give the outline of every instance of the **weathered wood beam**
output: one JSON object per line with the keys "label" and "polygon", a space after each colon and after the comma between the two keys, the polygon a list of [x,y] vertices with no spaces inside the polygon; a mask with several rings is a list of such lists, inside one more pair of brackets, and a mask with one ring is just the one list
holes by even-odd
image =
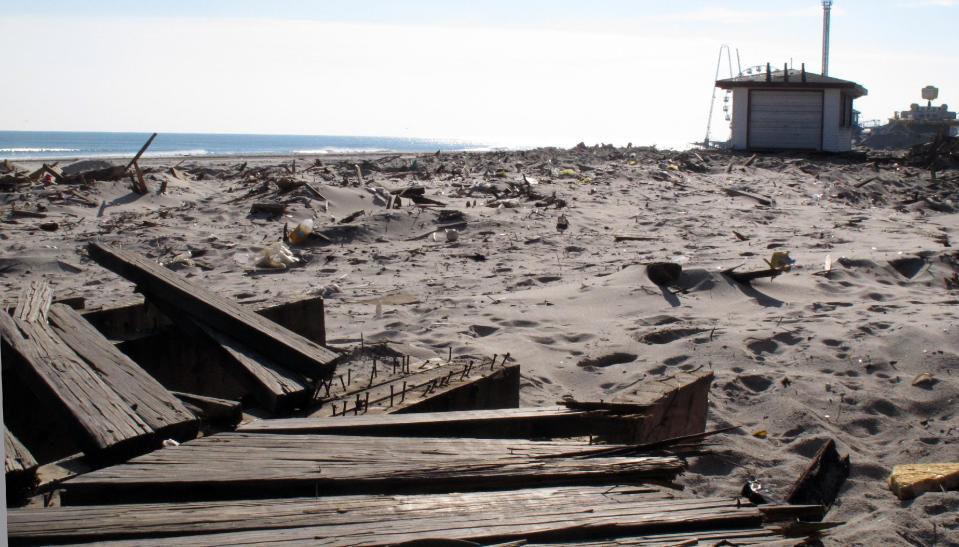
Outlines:
{"label": "weathered wood beam", "polygon": [[[231,300],[188,282],[181,276],[137,254],[99,243],[90,243],[89,250],[91,257],[103,266],[135,283],[147,298],[162,302],[226,335],[238,340],[242,340],[244,345],[275,360],[282,365],[312,378],[332,375],[337,354],[255,313]],[[171,317],[174,322],[179,318]]]}
{"label": "weathered wood beam", "polygon": [[495,438],[564,438],[594,436],[614,437],[626,440],[634,438],[642,422],[642,416],[615,416],[603,411],[572,411],[563,407],[505,409],[391,414],[371,414],[352,416],[258,420],[242,426],[237,430],[246,433],[323,434],[336,435],[405,436]]}
{"label": "weathered wood beam", "polygon": [[177,545],[237,544],[384,545],[442,539],[451,544],[458,540],[488,544],[528,539],[577,544],[583,540],[608,540],[646,535],[650,544],[684,545],[699,538],[711,545],[741,538],[746,542],[785,539],[786,532],[776,530],[773,525],[802,517],[806,508],[797,506],[759,507],[732,497],[684,498],[658,488],[626,486],[576,487],[531,488],[502,492],[481,492],[429,495],[388,495],[296,498],[233,502],[228,501],[173,504],[117,505],[13,510],[9,516],[10,538],[17,543],[71,543],[116,541],[116,545],[130,544]]}
{"label": "weathered wood beam", "polygon": [[283,496],[336,495],[391,492],[406,493],[494,490],[531,486],[591,484],[615,484],[619,482],[668,481],[684,470],[683,460],[675,457],[634,456],[586,459],[558,457],[546,461],[541,457],[568,453],[586,447],[586,442],[424,438],[225,433],[186,442],[175,448],[155,451],[125,463],[76,477],[67,483],[60,497],[64,505],[75,504],[270,498]]}
{"label": "weathered wood beam", "polygon": [[107,452],[114,453],[138,450],[154,443],[154,432],[119,395],[107,386],[97,373],[53,332],[44,321],[25,322],[0,312],[0,334],[3,340],[4,363],[28,385],[31,390],[61,412],[63,418],[72,425],[85,452],[92,456],[105,456]]}
{"label": "weathered wood beam", "polygon": [[8,504],[26,497],[35,486],[37,482],[36,474],[38,466],[37,462],[25,446],[8,430],[4,427],[5,469],[6,493]]}
{"label": "weathered wood beam", "polygon": [[159,436],[183,441],[194,438],[198,431],[198,420],[176,397],[132,360],[121,352],[107,340],[75,310],[61,304],[54,304],[50,309],[49,318],[52,329],[61,339],[97,373],[107,386],[119,396]]}

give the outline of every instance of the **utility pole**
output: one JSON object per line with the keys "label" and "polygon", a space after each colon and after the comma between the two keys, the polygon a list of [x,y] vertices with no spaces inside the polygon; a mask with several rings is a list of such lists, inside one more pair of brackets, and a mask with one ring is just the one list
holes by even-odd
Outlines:
{"label": "utility pole", "polygon": [[823,32],[822,55],[822,75],[827,77],[828,73],[829,54],[830,42],[830,27],[832,0],[822,0],[823,12]]}

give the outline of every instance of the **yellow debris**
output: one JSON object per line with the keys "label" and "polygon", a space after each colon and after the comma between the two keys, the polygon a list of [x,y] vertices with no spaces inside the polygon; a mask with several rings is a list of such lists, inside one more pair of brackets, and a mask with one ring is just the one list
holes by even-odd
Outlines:
{"label": "yellow debris", "polygon": [[895,466],[889,480],[889,486],[893,493],[903,500],[914,498],[925,492],[945,490],[959,487],[959,463],[935,463],[931,464],[908,464]]}

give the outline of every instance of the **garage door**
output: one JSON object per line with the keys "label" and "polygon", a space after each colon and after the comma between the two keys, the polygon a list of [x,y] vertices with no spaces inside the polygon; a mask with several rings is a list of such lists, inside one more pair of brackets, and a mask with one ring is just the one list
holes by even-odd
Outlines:
{"label": "garage door", "polygon": [[823,93],[818,91],[775,91],[753,90],[750,92],[749,147],[760,149],[817,149],[821,148]]}

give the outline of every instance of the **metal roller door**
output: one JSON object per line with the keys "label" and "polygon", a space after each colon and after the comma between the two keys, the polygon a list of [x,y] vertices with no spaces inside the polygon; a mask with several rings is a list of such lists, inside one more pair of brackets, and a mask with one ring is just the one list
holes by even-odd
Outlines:
{"label": "metal roller door", "polygon": [[749,120],[748,147],[760,149],[808,149],[817,150],[821,148],[822,140],[823,93],[819,91],[779,91],[751,90],[749,98]]}

